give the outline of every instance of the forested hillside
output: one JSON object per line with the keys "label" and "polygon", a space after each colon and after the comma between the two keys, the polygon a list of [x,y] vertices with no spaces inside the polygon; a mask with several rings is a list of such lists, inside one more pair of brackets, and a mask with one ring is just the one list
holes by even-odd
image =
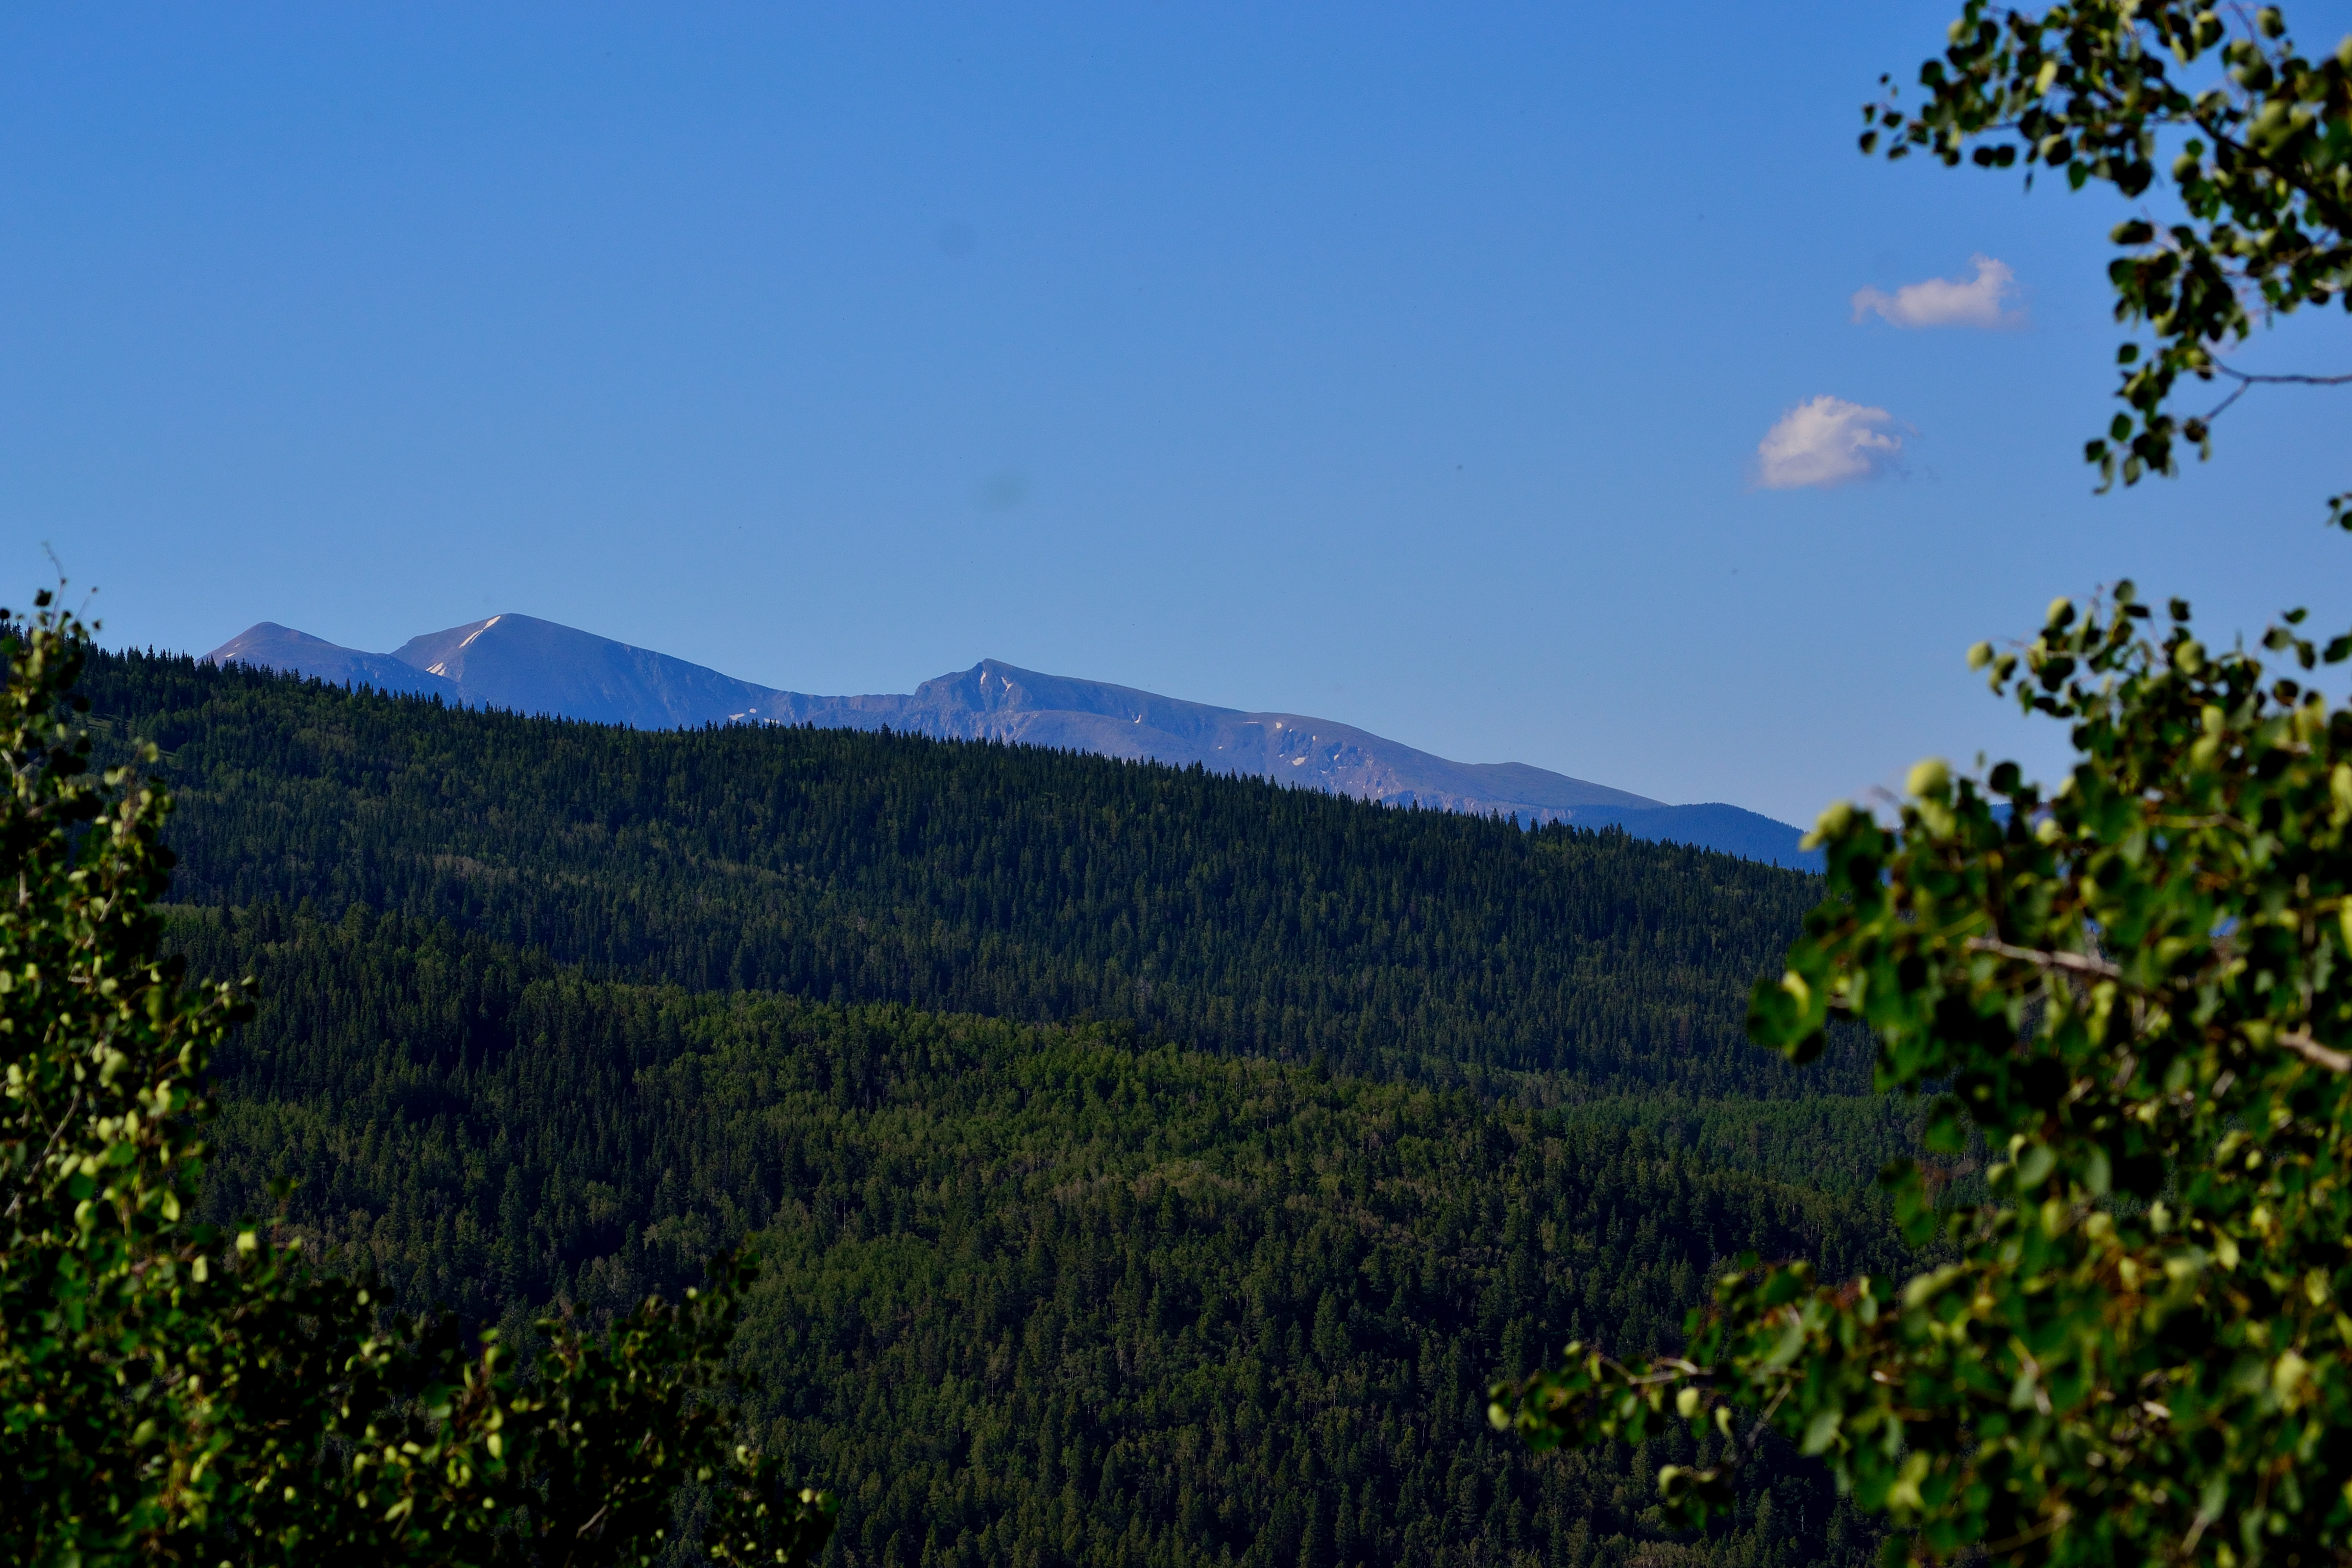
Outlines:
{"label": "forested hillside", "polygon": [[1739,1519],[1701,1541],[1673,1537],[1652,1510],[1658,1450],[1531,1458],[1486,1427],[1485,1386],[1586,1335],[1633,1352],[1669,1345],[1716,1263],[1744,1249],[1818,1257],[1832,1271],[1904,1267],[1870,1177],[1912,1139],[1905,1109],[1864,1095],[1854,1061],[1799,1076],[1743,1039],[1746,987],[1776,963],[1817,884],[1779,869],[1623,837],[1377,807],[1263,784],[1019,748],[801,729],[649,733],[466,710],[155,657],[100,658],[87,686],[109,747],[152,736],[180,798],[172,943],[202,976],[253,975],[259,1009],[226,1053],[208,1207],[216,1219],[269,1210],[272,1178],[295,1179],[288,1218],[411,1310],[441,1303],[518,1334],[547,1302],[593,1315],[693,1283],[714,1249],[748,1241],[768,1269],[740,1344],[770,1445],[847,1502],[835,1551],[845,1568],[1458,1564],[1799,1563],[1867,1555],[1816,1471],[1790,1458],[1752,1473]]}
{"label": "forested hillside", "polygon": [[[176,939],[204,970],[248,968],[263,981],[263,1009],[230,1058],[213,1205],[220,1218],[268,1207],[268,1178],[295,1176],[304,1227],[380,1270],[408,1305],[446,1301],[521,1329],[524,1302],[565,1299],[590,1311],[690,1283],[713,1248],[751,1238],[770,1271],[744,1332],[748,1363],[765,1375],[767,1441],[849,1497],[841,1549],[869,1563],[1392,1563],[1612,1560],[1663,1533],[1642,1519],[1664,1451],[1531,1458],[1486,1428],[1484,1386],[1583,1334],[1635,1351],[1666,1346],[1714,1261],[1746,1246],[1853,1270],[1897,1263],[1874,1203],[1853,1201],[1863,1166],[1902,1143],[1900,1122],[1849,1102],[1783,1102],[1781,1117],[1843,1130],[1838,1195],[1722,1166],[1609,1110],[1499,1109],[1469,1094],[1139,1044],[1125,1026],[1038,1026],[908,1010],[595,983],[475,936],[354,908],[332,926],[280,914],[183,917]],[[1706,1561],[1796,1563],[1849,1546],[1817,1475],[1761,1473],[1742,1523],[1706,1545]]]}
{"label": "forested hillside", "polygon": [[1126,1018],[1152,1038],[1437,1082],[1540,1073],[1547,1096],[1671,1088],[1689,1095],[1774,1094],[1862,1086],[1859,1062],[1800,1077],[1744,1038],[1746,988],[1773,966],[1815,893],[1813,879],[1722,855],[1556,826],[1530,833],[1501,820],[1375,807],[1305,790],[1034,749],[845,731],[751,728],[653,733],[457,709],[136,653],[95,660],[86,688],[116,739],[153,738],[179,795],[177,899],[211,906],[305,905],[331,920],[350,904],[436,919],[612,977],[713,991],[752,987],[845,1002],[885,1001],[1029,1020]]}

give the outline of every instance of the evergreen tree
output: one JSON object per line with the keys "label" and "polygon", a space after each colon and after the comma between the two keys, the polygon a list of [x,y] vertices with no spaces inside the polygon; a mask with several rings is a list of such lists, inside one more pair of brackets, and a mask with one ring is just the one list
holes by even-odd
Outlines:
{"label": "evergreen tree", "polygon": [[646,1300],[600,1334],[551,1320],[535,1368],[518,1371],[488,1332],[478,1351],[462,1351],[446,1319],[381,1326],[367,1281],[311,1271],[296,1239],[280,1246],[263,1226],[194,1224],[212,1102],[206,1066],[246,1007],[233,981],[184,991],[180,962],[161,956],[157,912],[173,858],[159,842],[171,797],[128,766],[94,773],[73,689],[89,653],[86,632],[40,595],[34,620],[1,637],[0,748],[11,777],[0,807],[0,873],[16,893],[0,911],[0,1176],[8,1197],[0,1229],[0,1548],[12,1562],[46,1564],[184,1561],[582,1564],[649,1562],[661,1548],[680,1485],[703,1487],[706,1546],[718,1561],[797,1563],[812,1558],[830,1527],[829,1499],[776,1497],[754,1452],[732,1443],[729,1413],[710,1401],[749,1270],[720,1258],[710,1290],[677,1308]]}

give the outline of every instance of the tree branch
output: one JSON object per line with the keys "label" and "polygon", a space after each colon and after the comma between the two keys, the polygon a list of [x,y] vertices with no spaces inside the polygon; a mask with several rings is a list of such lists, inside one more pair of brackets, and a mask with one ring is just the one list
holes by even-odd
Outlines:
{"label": "tree branch", "polygon": [[1735,1466],[1743,1464],[1751,1458],[1769,1427],[1771,1419],[1794,1386],[1792,1383],[1784,1382],[1772,1398],[1759,1414],[1740,1445]]}
{"label": "tree branch", "polygon": [[2106,961],[2078,953],[2022,948],[1990,938],[1970,938],[1965,944],[1969,951],[1987,952],[2032,963],[2042,968],[2062,970],[2119,982],[2125,981],[2126,975],[2121,968]]}
{"label": "tree branch", "polygon": [[2311,1037],[2306,1027],[2279,1035],[2278,1043],[2300,1057],[2338,1075],[2352,1073],[2352,1055],[2318,1045]]}
{"label": "tree branch", "polygon": [[2209,426],[2255,384],[2352,385],[2352,374],[2324,376],[2303,374],[2257,374],[2242,372],[2212,360],[2209,364],[2211,370],[2237,381],[2238,386],[2199,422]]}
{"label": "tree branch", "polygon": [[68,1110],[53,1131],[38,1157],[27,1167],[25,1182],[21,1184],[2,1218],[13,1219],[20,1209],[25,1194],[34,1181],[34,1173],[53,1151],[67,1126],[71,1122],[81,1103],[82,1090],[77,1089]]}
{"label": "tree branch", "polygon": [[2285,384],[2316,385],[2331,385],[2352,384],[2352,374],[2331,375],[2315,375],[2297,374],[2252,374],[2241,372],[2218,361],[2212,361],[2213,369],[2245,384]]}

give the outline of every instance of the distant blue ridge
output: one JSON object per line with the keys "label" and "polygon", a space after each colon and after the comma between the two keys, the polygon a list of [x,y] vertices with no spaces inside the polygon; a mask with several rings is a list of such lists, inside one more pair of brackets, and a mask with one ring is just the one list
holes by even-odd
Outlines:
{"label": "distant blue ridge", "polygon": [[1580,808],[1571,817],[1554,813],[1514,813],[1514,820],[1528,829],[1554,821],[1566,821],[1589,831],[1615,826],[1634,837],[1707,848],[1790,868],[1816,873],[1826,869],[1822,851],[1801,849],[1801,829],[1727,803],[1708,803],[1640,809],[1601,807]]}
{"label": "distant blue ridge", "polygon": [[1704,847],[1780,866],[1818,873],[1826,868],[1822,851],[1801,849],[1802,829],[1738,806],[1720,802],[1638,810],[1614,810],[1606,807],[1578,811],[1573,820],[1578,826],[1620,826],[1635,837]]}
{"label": "distant blue ridge", "polygon": [[451,702],[655,730],[726,723],[803,724],[1030,744],[1258,778],[1382,803],[1596,828],[1614,826],[1639,838],[1678,842],[1790,868],[1820,870],[1821,857],[1798,849],[1801,829],[1727,804],[1676,805],[1523,763],[1461,763],[1332,720],[1288,712],[1247,712],[1100,682],[1044,674],[991,660],[923,682],[913,693],[824,697],[767,688],[660,653],[526,616],[508,614],[415,637],[388,655],[354,650],[276,623],[261,622],[204,657],[215,663],[235,662],[398,692],[436,695]]}

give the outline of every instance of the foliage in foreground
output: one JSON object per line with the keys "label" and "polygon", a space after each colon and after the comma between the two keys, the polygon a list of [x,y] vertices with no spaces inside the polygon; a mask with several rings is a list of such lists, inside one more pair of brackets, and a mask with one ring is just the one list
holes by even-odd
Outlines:
{"label": "foliage in foreground", "polygon": [[[1704,1462],[1661,1477],[1670,1500],[1703,1519],[1763,1426],[1789,1434],[1934,1560],[1979,1551],[2027,1562],[2320,1560],[2352,1540],[2352,715],[2242,653],[2212,657],[2191,637],[2182,605],[2159,645],[2126,584],[2109,614],[2057,605],[2018,675],[2008,658],[1993,673],[2033,708],[2072,722],[2082,760],[2047,799],[2004,763],[1980,785],[1922,763],[1896,832],[1847,808],[1824,815],[1832,895],[1754,1007],[1758,1036],[1802,1059],[1833,1016],[1861,1019],[1875,1033],[1882,1085],[1931,1093],[1929,1145],[1955,1155],[1978,1135],[1994,1154],[1988,1202],[1938,1215],[1930,1171],[1901,1169],[1895,1192],[1915,1238],[1944,1226],[1959,1257],[1905,1283],[1882,1276],[1824,1288],[1802,1263],[1727,1273],[1680,1356],[1625,1365],[1590,1348],[1503,1395],[1493,1415],[1541,1445],[1690,1426],[1717,1434]],[[2307,669],[2319,652],[2282,627],[2268,644]]]}
{"label": "foliage in foreground", "polygon": [[[1875,150],[1884,132],[1891,159],[1919,150],[1953,167],[1966,158],[1981,167],[2062,170],[2074,189],[2096,181],[2132,201],[2168,186],[2179,203],[2177,220],[2158,225],[2147,210],[2116,226],[2110,239],[2125,251],[2109,267],[2118,321],[2147,324],[2154,341],[2120,346],[2118,396],[2127,407],[2084,451],[2109,481],[2174,473],[2176,439],[2209,453],[2211,422],[2252,384],[2352,384],[2352,374],[2248,374],[2218,357],[2249,339],[2255,325],[2307,306],[2352,305],[2352,35],[2315,59],[2298,49],[2281,10],[2210,7],[2200,0],[2076,0],[2035,13],[1969,0],[1943,54],[1921,68],[1922,107],[1906,117],[1894,99],[1864,107],[1864,152]],[[2213,409],[2182,419],[2168,407],[2184,379],[2233,388]],[[2352,491],[2332,498],[2332,521],[2352,529]]]}
{"label": "foliage in foreground", "polygon": [[712,1398],[750,1269],[721,1259],[709,1289],[675,1308],[650,1299],[600,1335],[550,1321],[548,1349],[527,1375],[506,1363],[494,1338],[467,1352],[447,1323],[416,1320],[383,1332],[365,1282],[322,1275],[250,1225],[224,1231],[193,1223],[211,1111],[206,1064],[247,1006],[232,984],[184,992],[178,963],[159,958],[167,794],[126,767],[93,773],[73,689],[89,648],[84,630],[41,595],[38,616],[1,641],[0,748],[11,773],[0,812],[0,873],[16,895],[0,911],[0,1555],[17,1563],[644,1563],[661,1549],[678,1487],[699,1481],[708,1491],[706,1551],[719,1562],[803,1563],[824,1544],[832,1505],[814,1492],[784,1498]]}
{"label": "foliage in foreground", "polygon": [[[1798,1060],[1818,1053],[1832,1017],[1859,1019],[1875,1035],[1878,1084],[1931,1099],[1927,1142],[1948,1158],[1983,1145],[1985,1199],[1938,1211],[1939,1172],[1899,1163],[1887,1177],[1908,1234],[1955,1247],[1954,1260],[1901,1283],[1877,1276],[1824,1288],[1808,1265],[1744,1266],[1719,1276],[1713,1309],[1693,1312],[1683,1355],[1631,1363],[1576,1344],[1562,1368],[1496,1388],[1490,1418],[1543,1447],[1684,1426],[1710,1436],[1701,1464],[1661,1469],[1660,1490],[1688,1521],[1705,1521],[1764,1432],[1784,1432],[1903,1531],[1889,1546],[1935,1562],[1982,1555],[2031,1563],[2340,1562],[2352,1553],[2352,717],[2298,679],[2324,658],[2290,616],[2263,641],[2289,668],[2202,647],[2179,599],[2159,641],[2127,583],[2088,617],[2062,598],[2020,660],[1979,644],[1970,659],[2027,709],[2069,723],[2077,762],[2047,798],[2010,763],[1956,784],[1941,762],[1915,768],[1897,830],[1840,805],[1821,819],[1830,889],[1778,983],[1757,986],[1750,1031]],[[2171,0],[2002,12],[1969,0],[1944,55],[1921,68],[1929,100],[1915,118],[1875,105],[1863,142],[1993,167],[2040,163],[2137,197],[2158,183],[2159,135],[2186,132],[2169,170],[2186,222],[2117,226],[2116,317],[2154,329],[2154,357],[2123,347],[2125,415],[2086,453],[2110,479],[2172,472],[2175,434],[2203,444],[2212,414],[2179,424],[2165,406],[2181,379],[2310,380],[2245,375],[2214,356],[2271,314],[2352,298],[2352,37],[2316,63],[2298,53],[2274,7],[2231,26],[2219,13]],[[2324,649],[2331,665],[2352,656],[2351,636]]]}

